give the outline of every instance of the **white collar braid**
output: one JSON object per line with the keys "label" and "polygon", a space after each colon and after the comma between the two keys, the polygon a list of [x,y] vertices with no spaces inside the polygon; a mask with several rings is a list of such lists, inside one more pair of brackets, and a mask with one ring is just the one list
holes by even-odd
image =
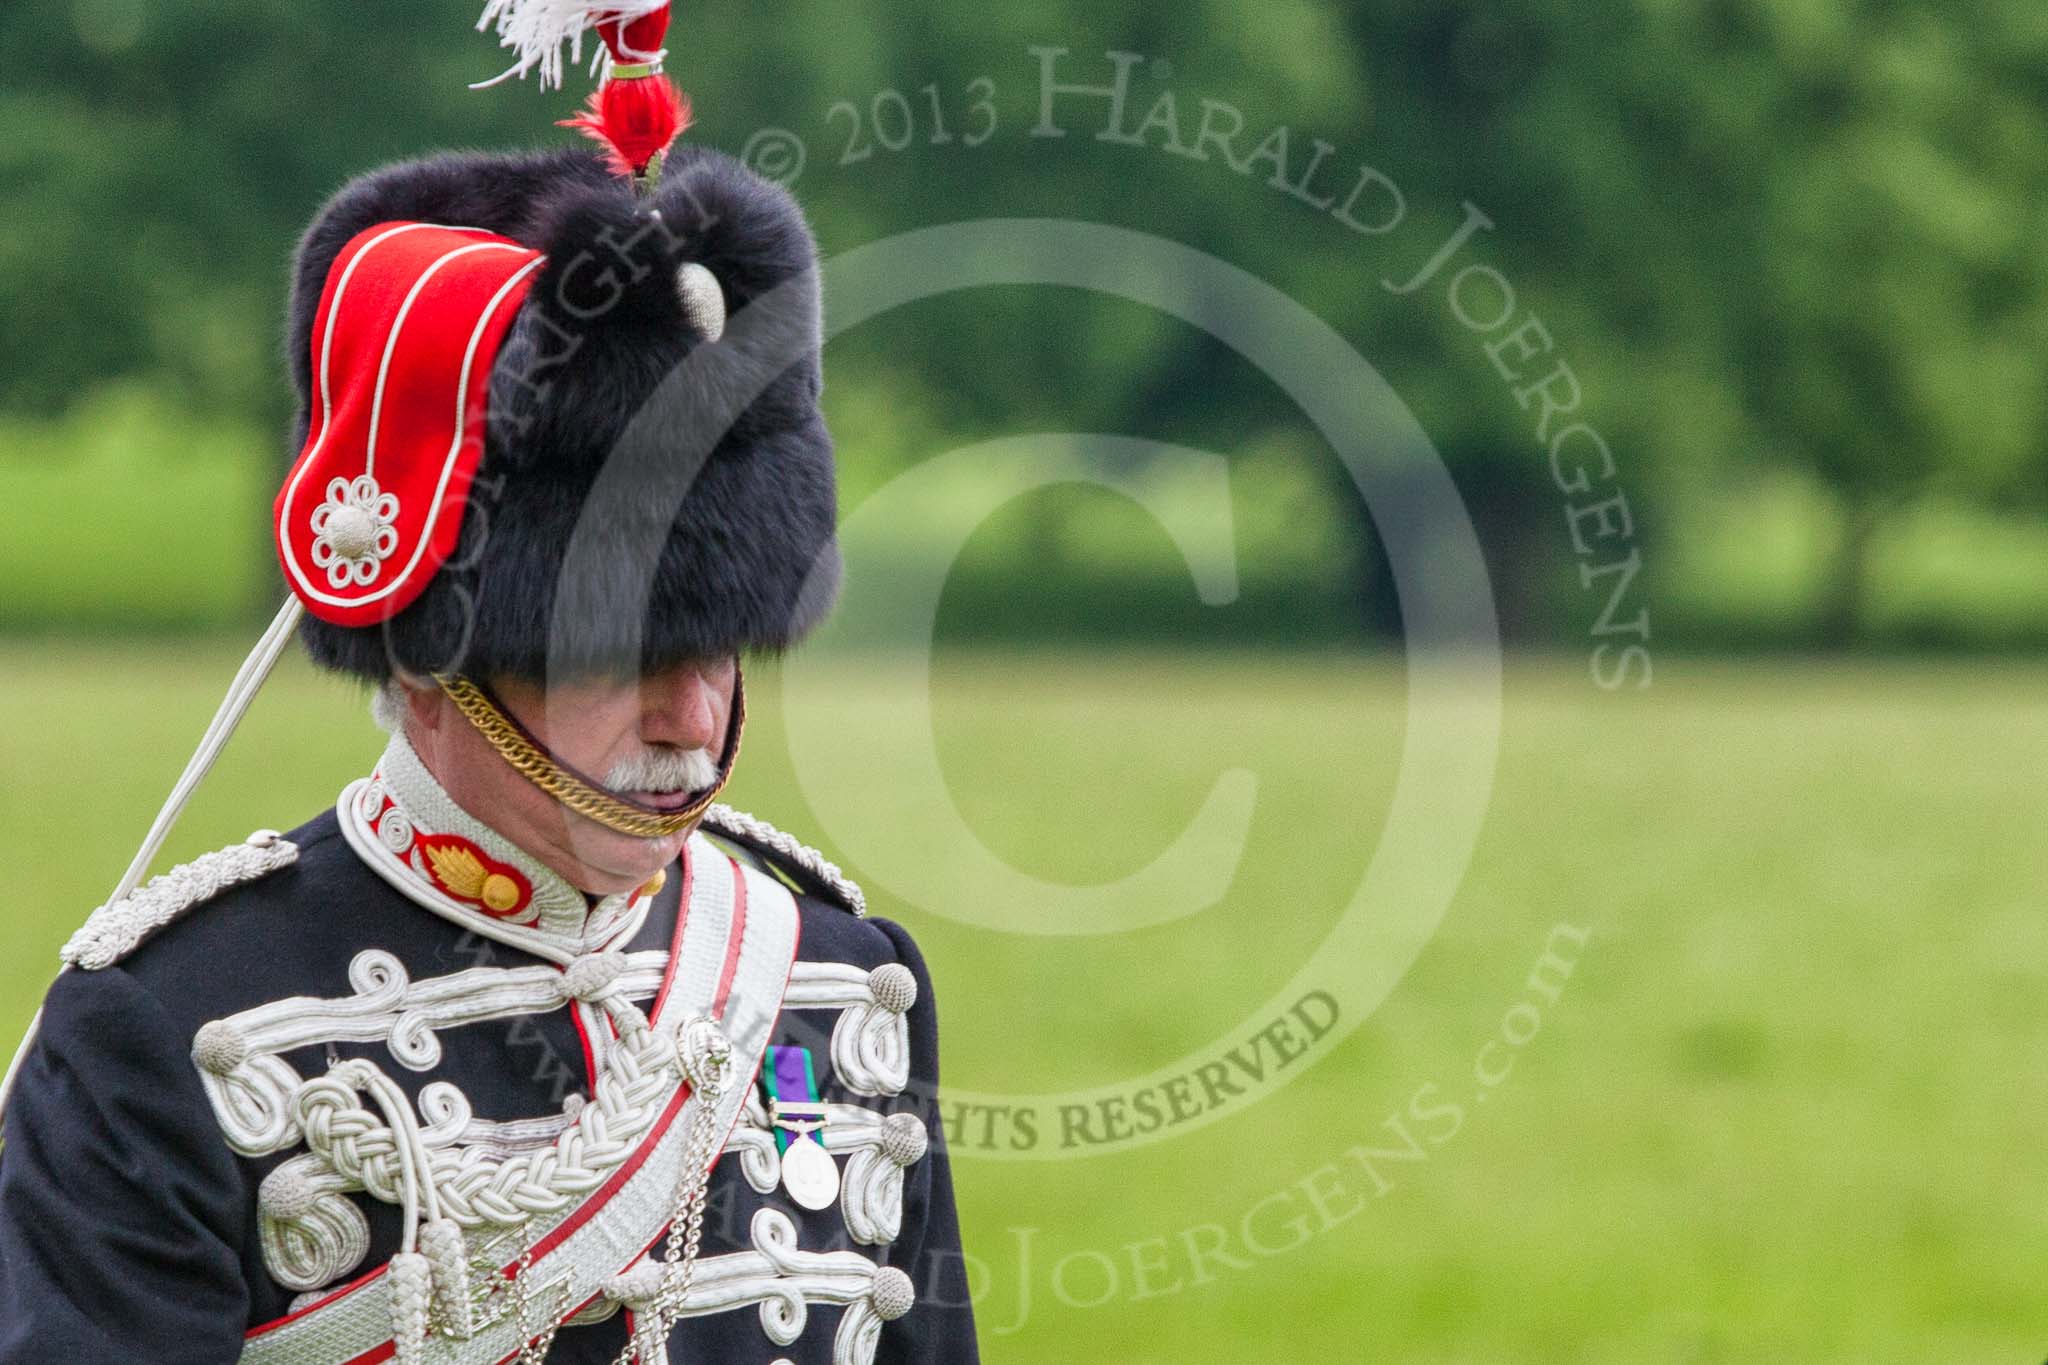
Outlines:
{"label": "white collar braid", "polygon": [[562,964],[630,936],[644,919],[659,880],[637,890],[604,897],[593,906],[580,890],[453,801],[401,733],[393,734],[374,773],[346,787],[336,805],[342,831],[359,856],[387,882],[419,904],[479,934]]}

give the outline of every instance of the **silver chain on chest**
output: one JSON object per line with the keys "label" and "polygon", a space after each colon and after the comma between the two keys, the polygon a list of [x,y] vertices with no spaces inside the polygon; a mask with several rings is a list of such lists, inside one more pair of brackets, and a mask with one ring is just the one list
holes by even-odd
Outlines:
{"label": "silver chain on chest", "polygon": [[517,1359],[518,1365],[542,1365],[570,1305],[560,1302],[548,1315],[548,1326],[537,1336],[532,1332],[530,1271],[533,1257],[533,1247],[529,1242],[518,1263],[512,1282],[518,1338],[521,1344]]}
{"label": "silver chain on chest", "polygon": [[[690,1287],[701,1242],[711,1166],[716,1154],[718,1112],[731,1075],[730,1045],[713,1023],[699,1019],[684,1025],[679,1041],[684,1073],[689,1077],[697,1102],[679,1174],[665,1245],[660,1291],[640,1313],[646,1323],[638,1325],[613,1365],[662,1365],[642,1358],[638,1344],[644,1340],[664,1341],[680,1315]],[[530,1274],[534,1251],[530,1242],[519,1260],[511,1285],[520,1348],[516,1365],[543,1365],[558,1331],[574,1306],[560,1301],[546,1315],[547,1326],[537,1335],[532,1330],[533,1310]]]}

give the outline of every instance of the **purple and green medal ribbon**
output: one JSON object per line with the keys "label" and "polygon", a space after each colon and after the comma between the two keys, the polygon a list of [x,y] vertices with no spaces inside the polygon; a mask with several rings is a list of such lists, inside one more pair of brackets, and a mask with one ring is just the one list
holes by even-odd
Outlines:
{"label": "purple and green medal ribbon", "polygon": [[[821,1109],[810,1052],[807,1048],[772,1046],[768,1050],[768,1064],[763,1070],[763,1078],[771,1101],[770,1114],[773,1119],[777,1104],[788,1107],[809,1106]],[[785,1153],[795,1134],[778,1124],[773,1128],[778,1152]]]}

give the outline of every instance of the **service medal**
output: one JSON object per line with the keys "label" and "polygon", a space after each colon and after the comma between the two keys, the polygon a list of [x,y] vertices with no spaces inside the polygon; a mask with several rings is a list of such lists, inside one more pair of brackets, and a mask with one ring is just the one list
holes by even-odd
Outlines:
{"label": "service medal", "polygon": [[781,1183],[792,1200],[806,1210],[819,1211],[828,1207],[838,1198],[841,1177],[835,1160],[825,1148],[820,1137],[826,1125],[827,1107],[821,1102],[809,1050],[798,1047],[770,1047],[762,1081],[767,1091],[769,1115],[781,1156]]}
{"label": "service medal", "polygon": [[839,1195],[840,1175],[835,1160],[814,1137],[806,1134],[793,1138],[782,1157],[782,1183],[791,1198],[805,1209],[817,1211],[830,1207]]}

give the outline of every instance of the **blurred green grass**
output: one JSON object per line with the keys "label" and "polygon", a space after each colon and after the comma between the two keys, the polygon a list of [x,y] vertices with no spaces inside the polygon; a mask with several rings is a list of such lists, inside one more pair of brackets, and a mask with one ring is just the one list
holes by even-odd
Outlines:
{"label": "blurred green grass", "polygon": [[[965,1158],[956,1169],[969,1248],[987,1264],[983,1349],[990,1362],[1383,1361],[1649,1362],[2035,1360],[2048,1340],[2040,1120],[2048,1112],[2038,811],[2023,777],[2048,770],[2048,711],[2038,665],[1721,663],[1665,658],[1647,693],[1604,695],[1571,658],[1512,666],[1498,783],[1478,854],[1440,931],[1385,1006],[1330,1057],[1249,1112],[1168,1143],[1093,1159],[1015,1164]],[[1168,844],[1225,767],[1256,770],[1260,802],[1241,874],[1215,909],[1140,933],[1075,941],[989,934],[870,892],[879,910],[910,923],[932,960],[945,1022],[947,1080],[983,1092],[1099,1083],[1160,1065],[1233,1023],[1301,963],[1352,889],[1391,789],[1406,687],[1398,661],[1337,656],[940,652],[932,681],[937,745],[961,813],[995,852],[1038,877],[1091,883],[1135,869]],[[0,852],[12,874],[0,1021],[17,1034],[47,980],[55,949],[117,875],[234,669],[237,646],[0,644],[7,724],[0,732]],[[354,690],[292,662],[276,678],[174,839],[174,857],[307,817],[372,760],[379,741]],[[1390,1143],[1381,1122],[1429,1083],[1465,1105],[1459,1127],[1423,1160],[1386,1166],[1391,1189],[1287,1251],[1247,1253],[1243,1226],[1274,1245],[1306,1208],[1295,1184],[1355,1142]],[[1568,984],[1487,1104],[1472,1104],[1473,1068],[1558,923],[1591,931]],[[736,803],[816,838],[779,713],[777,669],[760,665]],[[857,703],[898,695],[906,675],[884,659],[845,666],[842,690]],[[1184,1235],[1217,1223],[1242,1268],[1190,1266]]]}
{"label": "blurred green grass", "polygon": [[190,631],[231,625],[250,614],[270,554],[263,540],[273,461],[246,419],[184,409],[147,385],[102,386],[58,421],[0,415],[0,629]]}

